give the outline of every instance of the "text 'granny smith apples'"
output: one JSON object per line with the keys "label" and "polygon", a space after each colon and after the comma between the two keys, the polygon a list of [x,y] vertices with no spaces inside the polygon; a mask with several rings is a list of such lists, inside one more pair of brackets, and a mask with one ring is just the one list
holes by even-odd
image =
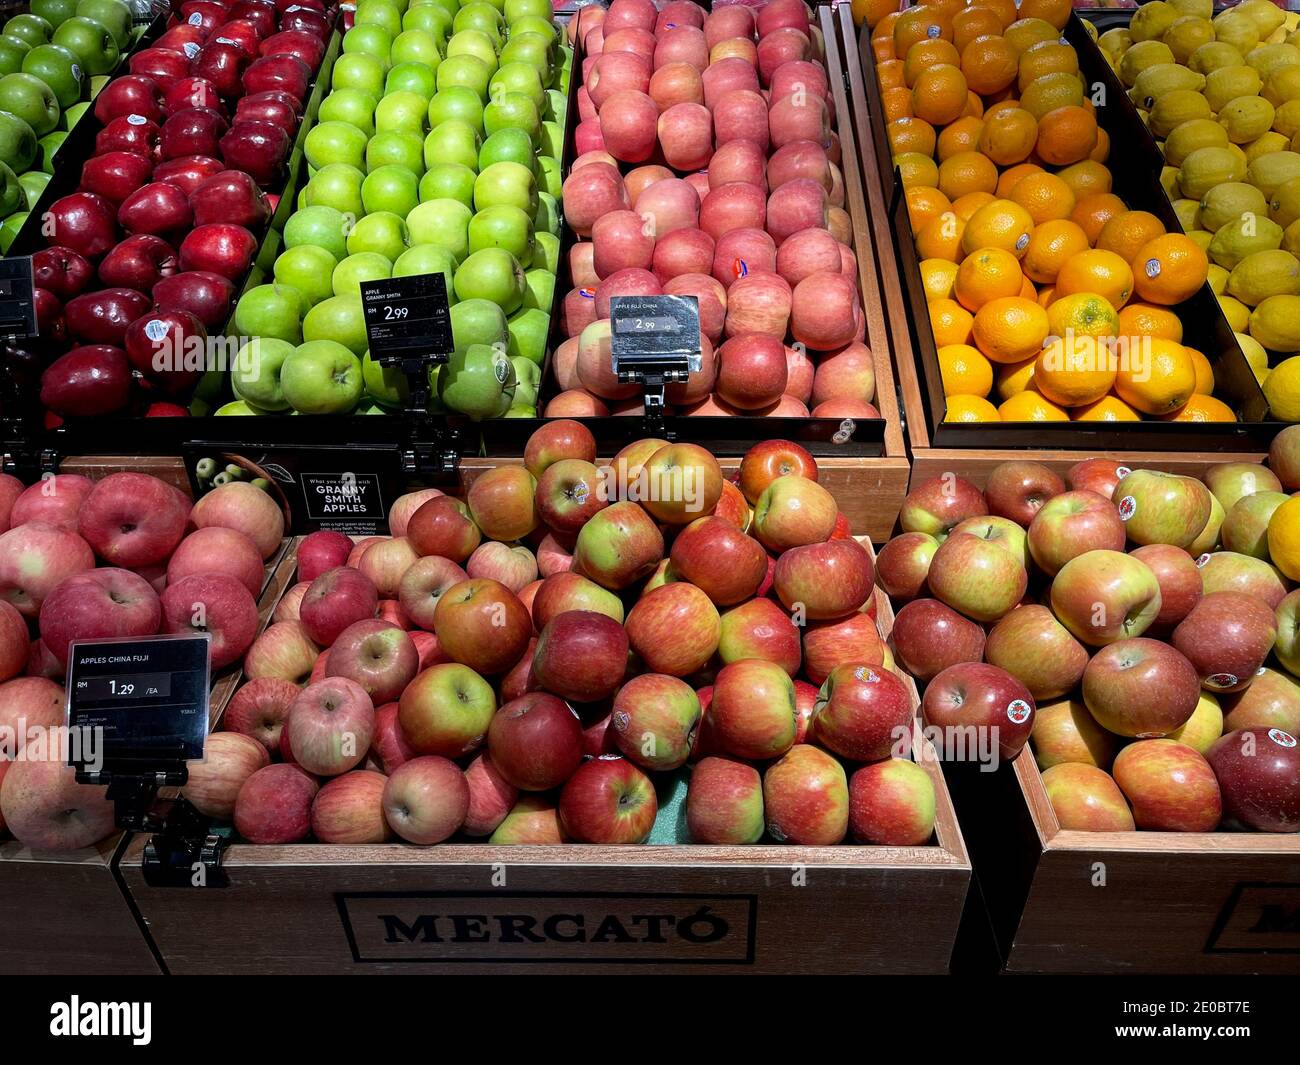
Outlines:
{"label": "text 'granny smith apples'", "polygon": [[250,358],[231,373],[235,401],[263,411],[329,414],[402,409],[409,386],[402,373],[370,360],[360,293],[365,282],[440,272],[446,282],[455,352],[431,374],[431,403],[436,409],[481,418],[536,416],[559,254],[559,173],[567,82],[573,56],[551,24],[549,0],[402,3],[398,0],[362,0],[331,73],[329,88],[303,144],[310,175],[283,230],[284,243],[267,280],[240,297],[234,320]]}

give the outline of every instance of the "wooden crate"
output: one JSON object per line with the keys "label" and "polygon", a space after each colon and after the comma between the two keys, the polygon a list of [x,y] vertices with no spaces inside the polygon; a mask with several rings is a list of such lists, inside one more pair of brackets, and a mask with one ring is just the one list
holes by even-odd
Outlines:
{"label": "wooden crate", "polygon": [[[22,916],[0,941],[0,971],[9,974],[155,974],[162,971],[136,911],[118,878],[116,864],[132,835],[121,832],[92,847],[68,853],[36,852],[11,839],[0,843],[0,911]],[[264,623],[282,595],[293,571],[281,565],[289,547],[284,543],[266,564],[267,579],[258,607]],[[157,461],[123,459],[107,466],[64,463],[60,471],[98,477],[129,469],[161,476]],[[210,722],[216,723],[238,684],[238,671],[227,669],[215,678],[210,697]]]}
{"label": "wooden crate", "polygon": [[1300,836],[1266,833],[1081,832],[1060,829],[1030,750],[991,776],[950,765],[946,767],[1005,970],[1013,973],[1300,974]]}
{"label": "wooden crate", "polygon": [[[256,846],[237,842],[227,849],[223,864],[230,886],[207,889],[155,888],[145,884],[141,869],[143,839],[130,842],[118,871],[168,970],[174,973],[357,973],[657,971],[937,973],[947,969],[971,873],[965,848],[934,752],[926,744],[917,756],[935,783],[938,802],[935,841],[922,847],[674,846],[496,846],[485,843],[416,847],[404,844]],[[878,593],[881,627],[887,634],[893,616],[884,593]]]}
{"label": "wooden crate", "polygon": [[1108,457],[1132,466],[1199,476],[1212,463],[1230,461],[1261,462],[1265,454],[1261,451],[1217,452],[1208,454],[1185,451],[1108,451],[1089,444],[1087,431],[1081,428],[1078,448],[1048,449],[1033,446],[1031,430],[1024,448],[992,449],[932,448],[926,413],[926,399],[919,373],[903,279],[894,246],[888,195],[880,180],[881,172],[865,78],[874,76],[867,30],[855,31],[847,7],[841,6],[834,17],[825,11],[822,18],[835,18],[835,30],[845,43],[848,94],[853,112],[852,125],[860,158],[859,171],[873,241],[878,280],[901,398],[902,414],[912,459],[911,484],[950,472],[983,486],[991,469],[1008,460],[1025,459],[1041,462],[1062,473],[1075,463],[1087,457]]}

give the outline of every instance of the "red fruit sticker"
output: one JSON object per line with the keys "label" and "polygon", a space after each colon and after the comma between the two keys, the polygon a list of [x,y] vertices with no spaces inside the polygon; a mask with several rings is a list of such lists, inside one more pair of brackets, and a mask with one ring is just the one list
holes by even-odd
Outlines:
{"label": "red fruit sticker", "polygon": [[1125,496],[1121,500],[1118,506],[1118,513],[1122,520],[1127,521],[1133,516],[1136,511],[1137,505],[1134,496]]}
{"label": "red fruit sticker", "polygon": [[1115,472],[1116,476],[1122,479],[1128,476],[1132,471],[1129,467],[1119,466]]}
{"label": "red fruit sticker", "polygon": [[1195,564],[1197,568],[1201,568],[1209,562],[1211,555],[1207,552],[1198,557]]}
{"label": "red fruit sticker", "polygon": [[748,272],[747,263],[742,259],[738,257],[733,260],[732,271],[735,277],[739,279],[747,276]]}
{"label": "red fruit sticker", "polygon": [[1281,729],[1273,728],[1268,731],[1267,735],[1272,741],[1285,748],[1294,748],[1297,744],[1296,738]]}
{"label": "red fruit sticker", "polygon": [[1008,719],[1013,723],[1018,725],[1023,723],[1028,720],[1033,710],[1025,700],[1015,699],[1007,707],[1006,714]]}
{"label": "red fruit sticker", "polygon": [[1218,673],[1205,678],[1204,684],[1211,687],[1224,688],[1231,688],[1238,685],[1239,679],[1234,675],[1230,673]]}
{"label": "red fruit sticker", "polygon": [[581,298],[594,299],[596,294],[596,290],[589,287],[584,287],[578,290]]}

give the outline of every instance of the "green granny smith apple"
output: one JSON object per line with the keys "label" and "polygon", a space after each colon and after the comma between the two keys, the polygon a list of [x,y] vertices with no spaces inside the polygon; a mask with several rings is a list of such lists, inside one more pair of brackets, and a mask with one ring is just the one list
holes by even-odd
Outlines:
{"label": "green granny smith apple", "polygon": [[529,358],[513,354],[511,361],[516,376],[516,386],[512,402],[512,407],[536,407],[539,395],[541,380],[541,365]]}
{"label": "green granny smith apple", "polygon": [[236,397],[264,411],[275,412],[290,409],[281,386],[281,374],[284,362],[295,349],[295,344],[269,337],[257,337],[240,347],[231,370],[231,385]]}
{"label": "green granny smith apple", "polygon": [[68,134],[63,131],[54,131],[39,139],[37,143],[38,158],[40,167],[45,173],[52,175],[55,169],[55,158],[62,146]]}
{"label": "green granny smith apple", "polygon": [[398,258],[408,247],[406,223],[401,216],[391,212],[379,211],[365,216],[357,220],[346,238],[349,255],[365,252],[377,253],[385,257],[390,263]]}
{"label": "green granny smith apple", "polygon": [[398,34],[393,40],[390,50],[390,59],[393,64],[398,64],[411,62],[425,64],[434,72],[441,61],[439,40],[434,34],[422,29],[407,29]]}
{"label": "green granny smith apple", "polygon": [[235,308],[234,323],[237,335],[278,339],[296,345],[302,342],[301,319],[307,311],[305,296],[296,288],[271,283],[255,286],[240,297]]}
{"label": "green granny smith apple", "polygon": [[375,131],[375,112],[377,99],[363,89],[345,87],[334,90],[321,101],[318,114],[318,122],[344,122],[360,130],[369,138]]}
{"label": "green granny smith apple", "polygon": [[402,25],[404,31],[419,30],[430,33],[439,44],[440,49],[445,45],[446,39],[451,30],[453,19],[446,9],[437,4],[427,3],[411,6],[403,16]]}
{"label": "green granny smith apple", "polygon": [[120,51],[130,46],[133,16],[130,7],[121,0],[79,0],[75,9],[75,15],[90,19],[104,26],[112,35]]}
{"label": "green granny smith apple", "polygon": [[361,363],[358,355],[339,342],[329,339],[314,339],[299,345],[283,362],[280,378],[284,398],[294,410],[307,414],[339,414],[351,410],[361,397],[363,388]]}
{"label": "green granny smith apple", "polygon": [[64,21],[78,13],[78,7],[77,0],[32,0],[29,6],[32,13],[45,19],[51,26],[55,28]]}
{"label": "green granny smith apple", "polygon": [[453,19],[453,37],[469,31],[478,31],[491,40],[495,45],[499,45],[503,36],[504,20],[500,11],[491,4],[478,0],[472,0],[468,3],[463,4]]}
{"label": "green granny smith apple", "polygon": [[389,57],[393,40],[395,34],[385,27],[374,23],[366,24],[358,23],[344,34],[342,44],[344,54],[369,54],[379,60],[386,72],[390,64]]}
{"label": "green granny smith apple", "polygon": [[445,163],[432,166],[419,181],[419,201],[442,198],[455,199],[472,208],[474,183],[477,175],[475,171],[458,163]]}
{"label": "green granny smith apple", "polygon": [[382,26],[395,36],[400,31],[402,7],[390,0],[360,0],[356,7],[355,18],[355,25],[373,25]]}
{"label": "green granny smith apple", "polygon": [[0,76],[21,71],[23,58],[31,50],[31,46],[19,39],[0,35]]}
{"label": "green granny smith apple", "polygon": [[8,20],[4,25],[4,35],[25,42],[30,48],[48,42],[52,39],[53,28],[47,20],[33,13],[21,13]]}
{"label": "green granny smith apple", "polygon": [[304,188],[304,204],[332,207],[344,214],[358,216],[365,212],[361,191],[366,174],[360,169],[348,163],[333,163],[319,168]]}
{"label": "green granny smith apple", "polygon": [[488,300],[472,299],[454,304],[449,311],[455,349],[463,354],[473,343],[503,347],[508,345],[508,324],[506,315],[498,305]]}
{"label": "green granny smith apple", "polygon": [[564,144],[564,130],[562,124],[556,121],[544,120],[541,125],[538,143],[538,154],[558,161],[562,157]]}
{"label": "green granny smith apple", "polygon": [[284,246],[289,249],[306,244],[318,246],[330,254],[337,263],[348,255],[346,234],[349,226],[346,216],[335,208],[322,205],[312,205],[296,212],[288,219],[284,231]]}
{"label": "green granny smith apple", "polygon": [[359,169],[363,167],[367,146],[367,134],[350,123],[341,121],[324,121],[309,130],[304,143],[304,150],[309,163],[318,169],[333,163],[345,163]]}
{"label": "green granny smith apple", "polygon": [[54,92],[45,82],[33,74],[19,72],[0,77],[0,109],[23,119],[38,137],[54,131],[58,123],[60,108]]}
{"label": "green granny smith apple", "polygon": [[552,6],[550,0],[504,0],[504,13],[506,22],[512,26],[520,19],[530,15],[550,19],[552,12]]}
{"label": "green granny smith apple", "polygon": [[504,161],[495,163],[481,171],[475,183],[475,205],[478,211],[497,204],[511,204],[519,207],[531,215],[535,215],[538,204],[537,188],[533,173],[526,167],[514,162]]}
{"label": "green granny smith apple", "polygon": [[495,162],[508,161],[515,162],[530,169],[534,168],[536,161],[531,138],[525,130],[514,127],[497,129],[483,141],[479,154],[479,171],[483,170]]}
{"label": "green granny smith apple", "polygon": [[[355,293],[330,297],[315,305],[308,313],[303,322],[304,341],[329,340],[339,343],[359,358],[368,348],[368,344],[360,296]],[[303,409],[294,401],[295,408]]]}
{"label": "green granny smith apple", "polygon": [[420,202],[420,181],[415,174],[403,166],[385,165],[374,170],[365,178],[361,188],[362,200],[366,214],[377,212],[391,212],[403,218]]}
{"label": "green granny smith apple", "polygon": [[18,176],[19,182],[22,186],[27,196],[27,203],[29,207],[35,206],[43,193],[52,176],[43,172],[35,170],[30,170]]}
{"label": "green granny smith apple", "polygon": [[557,198],[546,191],[538,191],[538,207],[534,217],[534,224],[535,232],[558,235],[560,231],[560,213]]}
{"label": "green granny smith apple", "polygon": [[473,214],[469,207],[459,201],[448,199],[435,199],[423,202],[409,212],[406,219],[409,245],[413,246],[424,244],[436,244],[447,249],[460,260],[469,254],[468,227]]}
{"label": "green granny smith apple", "polygon": [[500,416],[510,407],[516,386],[514,366],[501,346],[472,344],[463,352],[453,353],[441,370],[438,380],[438,395],[448,408],[478,420]]}
{"label": "green granny smith apple", "polygon": [[448,120],[431,129],[423,142],[423,161],[426,168],[439,163],[456,163],[469,167],[477,172],[480,147],[480,136],[473,127],[463,121]]}
{"label": "green granny smith apple", "polygon": [[546,311],[536,308],[522,308],[508,319],[507,326],[509,335],[508,350],[511,357],[521,357],[536,364],[540,367],[544,361],[550,329],[550,316]]}
{"label": "green granny smith apple", "polygon": [[372,359],[367,351],[363,359],[362,364],[363,382],[366,393],[377,403],[392,407],[401,407],[405,404],[409,395],[409,383],[404,372],[397,366],[386,366]]}
{"label": "green granny smith apple", "polygon": [[489,97],[494,98],[503,93],[519,93],[530,98],[540,112],[545,105],[545,91],[541,77],[533,64],[517,61],[503,62],[489,83]]}
{"label": "green granny smith apple", "polygon": [[212,412],[213,416],[263,416],[270,412],[249,403],[241,399],[226,403]]}
{"label": "green granny smith apple", "polygon": [[423,142],[419,134],[391,130],[377,133],[366,147],[366,166],[369,173],[383,166],[392,165],[401,166],[411,171],[418,178],[423,175],[426,163]]}
{"label": "green granny smith apple", "polygon": [[382,131],[410,132],[424,138],[428,102],[426,98],[415,92],[400,90],[386,95],[378,103],[374,112],[375,130]]}
{"label": "green granny smith apple", "polygon": [[78,56],[82,69],[88,74],[97,76],[106,75],[116,67],[120,56],[119,47],[111,32],[99,22],[82,16],[74,16],[61,24],[53,33],[52,42],[67,48]]}
{"label": "green granny smith apple", "polygon": [[64,110],[60,116],[59,131],[70,132],[81,118],[92,106],[90,102],[77,102]]}
{"label": "green granny smith apple", "polygon": [[381,280],[389,278],[392,272],[392,263],[384,255],[373,252],[360,252],[348,256],[333,270],[332,283],[334,295],[360,294],[360,284],[364,281]]}
{"label": "green granny smith apple", "polygon": [[538,170],[538,183],[539,195],[543,192],[558,200],[562,194],[563,180],[561,174],[561,165],[558,159],[543,154],[537,158]]}
{"label": "green granny smith apple", "polygon": [[541,123],[540,114],[537,107],[530,98],[520,93],[506,92],[494,94],[486,106],[484,113],[484,128],[488,135],[505,128],[518,128],[525,131],[534,145],[540,141]]}
{"label": "green granny smith apple", "polygon": [[476,91],[463,85],[453,85],[439,90],[430,100],[428,110],[428,119],[430,128],[434,128],[449,120],[457,120],[472,126],[480,136],[484,133],[483,120],[484,103]]}
{"label": "green granny smith apple", "polygon": [[533,259],[529,265],[529,269],[543,269],[555,274],[558,269],[560,246],[560,241],[558,236],[550,232],[534,230],[535,251]]}
{"label": "green granny smith apple", "polygon": [[273,267],[274,280],[277,284],[290,286],[298,291],[309,305],[313,305],[334,294],[330,277],[338,262],[331,252],[315,244],[305,243],[287,249],[278,256]]}
{"label": "green granny smith apple", "polygon": [[413,62],[401,62],[391,68],[386,77],[384,90],[386,94],[398,91],[416,92],[426,101],[430,100],[436,93],[436,78],[434,69],[423,63]]}
{"label": "green granny smith apple", "polygon": [[61,110],[74,105],[80,100],[83,88],[84,76],[76,55],[60,45],[48,44],[38,46],[30,50],[23,60],[22,71],[40,79],[53,91]]}
{"label": "green granny smith apple", "polygon": [[525,290],[523,300],[523,307],[540,309],[549,313],[553,302],[555,282],[555,274],[543,268],[525,269]]}
{"label": "green granny smith apple", "polygon": [[452,54],[450,52],[439,66],[436,75],[437,86],[440,91],[450,87],[459,86],[469,88],[482,100],[486,99],[489,83],[495,66],[491,67],[480,58],[471,54]]}
{"label": "green granny smith apple", "polygon": [[511,35],[516,36],[528,33],[538,33],[554,45],[559,42],[559,34],[554,23],[548,15],[529,15],[518,16],[511,24]]}
{"label": "green granny smith apple", "polygon": [[524,272],[517,259],[506,250],[499,248],[485,248],[474,252],[464,259],[456,271],[454,281],[458,300],[485,299],[495,303],[508,315],[521,306],[526,287]]}
{"label": "green granny smith apple", "polygon": [[24,171],[30,168],[38,156],[38,147],[37,138],[30,126],[25,121],[10,113],[0,111],[0,158],[7,162],[16,171]]}
{"label": "green granny smith apple", "polygon": [[368,398],[364,398],[352,412],[353,415],[370,416],[378,415],[383,416],[387,415],[391,412]]}
{"label": "green granny smith apple", "polygon": [[534,68],[543,87],[551,81],[554,69],[554,53],[551,41],[539,33],[513,33],[500,52],[500,64],[523,63]]}
{"label": "green granny smith apple", "polygon": [[532,220],[524,211],[511,205],[497,205],[478,212],[471,220],[468,227],[469,248],[471,253],[487,248],[501,248],[509,252],[522,263],[531,263],[534,252],[534,236]]}
{"label": "green granny smith apple", "polygon": [[11,168],[0,160],[0,217],[6,217],[18,211],[26,211],[28,207],[27,195],[25,189]]}
{"label": "green granny smith apple", "polygon": [[386,72],[385,63],[376,56],[362,52],[338,55],[331,76],[331,87],[335,90],[342,88],[356,88],[368,93],[377,100],[383,95]]}
{"label": "green granny smith apple", "polygon": [[546,91],[546,102],[543,109],[543,118],[563,126],[567,115],[568,105],[566,96],[558,90],[549,87]]}
{"label": "green granny smith apple", "polygon": [[418,244],[408,249],[393,263],[391,276],[398,277],[440,273],[444,275],[449,302],[453,306],[456,302],[454,290],[454,273],[457,263],[456,259],[448,249],[434,244]]}

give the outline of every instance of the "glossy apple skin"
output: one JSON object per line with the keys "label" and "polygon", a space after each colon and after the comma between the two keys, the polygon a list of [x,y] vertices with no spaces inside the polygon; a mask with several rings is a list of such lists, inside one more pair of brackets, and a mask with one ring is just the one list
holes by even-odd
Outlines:
{"label": "glossy apple skin", "polygon": [[815,684],[822,684],[835,668],[846,663],[874,665],[885,663],[887,652],[878,631],[874,617],[864,611],[839,620],[808,623],[805,632],[803,654],[807,678]]}
{"label": "glossy apple skin", "polygon": [[935,599],[916,599],[898,611],[890,637],[900,665],[922,683],[926,683],[948,667],[961,662],[978,662],[983,660],[987,636],[983,627]]}
{"label": "glossy apple skin", "polygon": [[581,721],[571,708],[555,696],[539,692],[528,694],[501,707],[493,717],[488,730],[488,749],[498,770],[505,779],[522,791],[546,791],[559,786],[571,777],[581,762],[584,751],[584,739]]}
{"label": "glossy apple skin", "polygon": [[1211,749],[1207,758],[1222,791],[1225,817],[1235,824],[1259,831],[1295,833],[1300,827],[1300,744],[1294,734],[1278,729],[1249,728],[1235,731],[1221,738]]}
{"label": "glossy apple skin", "polygon": [[226,321],[234,295],[234,286],[228,279],[217,274],[199,271],[184,271],[156,283],[153,292],[154,304],[161,310],[185,310],[195,315],[209,331],[219,329]]}
{"label": "glossy apple skin", "polygon": [[626,673],[629,644],[627,632],[617,621],[603,614],[592,611],[575,610],[558,614],[541,630],[532,664],[532,674],[536,684],[544,689],[569,700],[586,703],[608,698],[618,690]]}
{"label": "glossy apple skin", "polygon": [[153,160],[148,156],[137,152],[115,151],[99,155],[87,161],[82,167],[81,188],[86,191],[97,194],[118,205],[130,194],[148,182],[153,170]]}
{"label": "glossy apple skin", "polygon": [[743,762],[725,757],[714,756],[701,759],[692,771],[686,797],[686,815],[688,831],[693,842],[720,845],[756,843],[761,837],[765,827],[761,776],[755,768]]}
{"label": "glossy apple skin", "polygon": [[234,816],[235,828],[243,839],[256,844],[285,844],[303,841],[310,833],[310,807],[319,789],[318,781],[297,765],[281,763],[267,766],[253,773],[244,784],[237,795]]}
{"label": "glossy apple skin", "polygon": [[644,842],[653,827],[658,807],[653,784],[643,772],[624,757],[602,756],[588,761],[578,768],[565,785],[559,799],[559,818],[565,835],[578,842],[613,844],[635,844]]}
{"label": "glossy apple skin", "polygon": [[933,833],[936,808],[935,788],[931,778],[921,766],[905,759],[891,758],[857,768],[849,782],[849,821],[851,836],[859,842],[890,846],[920,846],[928,842]]}
{"label": "glossy apple skin", "polygon": [[220,140],[220,156],[230,168],[246,173],[264,188],[271,188],[277,184],[283,171],[283,165],[292,145],[291,138],[287,131],[276,123],[238,118]]}
{"label": "glossy apple skin", "polygon": [[1112,497],[1125,524],[1128,537],[1137,544],[1166,543],[1185,548],[1192,544],[1204,528],[1211,515],[1211,493],[1202,483],[1192,478],[1146,470],[1138,470],[1129,474],[1117,485]]}
{"label": "glossy apple skin", "polygon": [[119,116],[107,123],[96,136],[95,150],[97,154],[118,150],[138,152],[156,160],[160,128],[159,123],[147,119],[144,123],[131,123],[128,116]]}
{"label": "glossy apple skin", "polygon": [[807,619],[826,620],[841,617],[859,610],[872,597],[875,569],[870,554],[853,539],[841,539],[788,549],[777,560],[774,576],[774,587],[781,602],[792,611],[800,604]]}
{"label": "glossy apple skin", "polygon": [[717,675],[707,713],[711,741],[716,741],[719,750],[747,760],[762,760],[777,757],[794,745],[796,733],[796,712],[793,682],[779,665],[761,660],[743,660],[725,666]]}
{"label": "glossy apple skin", "polygon": [[1253,596],[1237,592],[1214,592],[1203,597],[1174,631],[1172,644],[1188,658],[1206,688],[1216,692],[1235,692],[1247,687],[1273,647],[1277,634],[1275,614],[1264,602]]}
{"label": "glossy apple skin", "polygon": [[536,497],[538,515],[546,525],[560,535],[567,537],[575,536],[593,515],[609,504],[602,489],[602,474],[593,462],[580,459],[559,459],[547,465],[537,482]]}
{"label": "glossy apple skin", "polygon": [[1080,699],[1067,698],[1037,706],[1032,741],[1036,761],[1041,771],[1063,763],[1083,763],[1108,771],[1120,746],[1119,738],[1100,726]]}
{"label": "glossy apple skin", "polygon": [[518,598],[502,583],[486,579],[470,579],[449,589],[439,600],[434,616],[434,631],[444,652],[456,661],[462,662],[486,676],[504,673],[516,663],[526,647],[533,631],[532,619]]}
{"label": "glossy apple skin", "polygon": [[1163,642],[1146,638],[1116,641],[1100,650],[1088,663],[1082,677],[1082,691],[1085,704],[1101,726],[1118,735],[1139,738],[1157,738],[1167,735],[1185,723],[1195,711],[1199,694],[1199,681],[1192,665],[1178,650]]}
{"label": "glossy apple skin", "polygon": [[180,263],[182,270],[210,271],[226,277],[233,282],[242,281],[257,251],[258,242],[252,233],[242,227],[225,223],[214,223],[193,229],[180,244]]}
{"label": "glossy apple skin", "polygon": [[578,534],[574,555],[575,565],[582,575],[611,590],[618,591],[649,575],[664,556],[664,536],[648,514],[636,503],[626,501],[612,504],[592,517]]}
{"label": "glossy apple skin", "polygon": [[1058,494],[1044,504],[1028,527],[1028,546],[1035,563],[1049,575],[1055,575],[1068,561],[1091,550],[1123,551],[1126,543],[1125,527],[1114,505],[1096,493],[1088,491],[1071,491]]}
{"label": "glossy apple skin", "polygon": [[670,556],[675,570],[686,580],[701,588],[717,606],[727,606],[740,603],[754,595],[767,572],[767,556],[761,545],[725,519],[711,516],[693,522],[680,532],[674,541]]}
{"label": "glossy apple skin", "polygon": [[87,292],[70,300],[65,306],[64,316],[70,335],[88,344],[106,344],[123,348],[129,325],[149,310],[150,298],[139,291],[120,287]]}
{"label": "glossy apple skin", "polygon": [[481,542],[481,533],[470,516],[468,508],[463,502],[448,496],[437,496],[421,505],[410,518],[407,529],[407,538],[416,552],[422,556],[438,555],[463,565]]}
{"label": "glossy apple skin", "polygon": [[859,663],[848,663],[836,667],[825,680],[818,694],[811,730],[814,740],[842,757],[854,761],[877,761],[887,757],[910,728],[913,712],[910,693],[895,674],[882,666]]}
{"label": "glossy apple skin", "polygon": [[1146,564],[1130,555],[1106,550],[1093,550],[1070,560],[1053,579],[1050,589],[1050,604],[1059,621],[1080,640],[1089,646],[1104,646],[1117,640],[1141,636],[1151,625],[1161,609],[1160,587],[1155,575]]}
{"label": "glossy apple skin", "polygon": [[939,547],[932,559],[927,579],[931,591],[937,599],[977,621],[996,621],[1008,613],[1023,596],[1027,587],[1028,575],[1022,562],[1003,546],[975,535],[954,532]]}
{"label": "glossy apple skin", "polygon": [[908,532],[892,538],[881,549],[877,556],[876,565],[880,584],[895,602],[904,603],[924,595],[927,588],[927,576],[932,559],[939,546],[939,541],[928,533]]}
{"label": "glossy apple skin", "polygon": [[793,677],[798,673],[802,656],[799,630],[781,607],[770,599],[756,598],[733,608],[722,615],[718,652],[723,664],[749,658],[769,660],[780,665]]}
{"label": "glossy apple skin", "polygon": [[35,285],[51,292],[61,300],[65,301],[83,292],[94,281],[94,268],[84,257],[68,248],[56,245],[48,247],[34,253],[32,257],[33,279]]}
{"label": "glossy apple skin", "polygon": [[100,265],[99,276],[102,283],[109,287],[125,287],[148,293],[160,279],[176,274],[177,258],[174,249],[162,238],[148,234],[133,234],[118,244],[105,256]]}
{"label": "glossy apple skin", "polygon": [[904,532],[924,532],[936,537],[945,533],[965,519],[989,513],[982,491],[963,478],[951,476],[936,476],[923,481],[909,492],[900,511],[900,524]]}
{"label": "glossy apple skin", "polygon": [[40,400],[43,406],[66,417],[96,416],[114,413],[125,408],[129,402],[131,393],[130,365],[123,349],[110,345],[89,345],[72,349],[51,363],[42,374]]}
{"label": "glossy apple skin", "polygon": [[61,244],[89,259],[97,259],[109,250],[117,239],[116,211],[111,201],[92,192],[75,192],[54,202],[50,207],[50,222]]}
{"label": "glossy apple skin", "polygon": [[[1018,755],[1032,732],[1036,705],[1029,690],[1012,675],[997,667],[981,663],[962,663],[949,667],[933,679],[925,690],[921,709],[927,724],[947,729],[968,726],[989,730],[990,739],[995,737],[1001,759],[1009,761]],[[987,745],[980,743],[976,749],[983,749]]]}
{"label": "glossy apple skin", "polygon": [[1081,461],[1070,468],[1066,475],[1066,483],[1071,491],[1084,490],[1093,491],[1109,500],[1113,498],[1114,489],[1122,479],[1131,472],[1129,467],[1118,461],[1102,458],[1093,458]]}
{"label": "glossy apple skin", "polygon": [[828,846],[840,843],[847,833],[849,817],[849,789],[843,766],[829,754],[811,745],[798,745],[769,767],[764,774],[763,789],[765,815],[769,834],[778,841],[801,845]]}
{"label": "glossy apple skin", "polygon": [[1034,517],[1047,501],[1065,491],[1064,481],[1051,470],[1039,463],[1024,461],[1012,461],[999,464],[990,473],[985,488],[984,495],[991,514],[1011,519],[1027,529]]}
{"label": "glossy apple skin", "polygon": [[186,193],[175,185],[159,180],[141,186],[127,196],[118,209],[118,221],[124,230],[130,233],[173,237],[192,223],[192,210]]}
{"label": "glossy apple skin", "polygon": [[1027,686],[1037,701],[1054,699],[1071,691],[1082,677],[1089,658],[1088,652],[1055,618],[1048,608],[1031,603],[1017,608],[1003,618],[989,633],[984,655],[988,662],[1006,670]]}
{"label": "glossy apple skin", "polygon": [[778,477],[795,474],[817,482],[818,472],[816,461],[809,451],[794,442],[783,440],[768,440],[751,447],[742,459],[740,470],[740,488],[746,499],[751,505],[757,502],[770,483]]}
{"label": "glossy apple skin", "polygon": [[1293,735],[1300,734],[1300,681],[1270,668],[1264,668],[1255,675],[1249,687],[1240,693],[1226,697],[1223,703],[1224,713],[1223,732],[1250,727],[1277,727]]}
{"label": "glossy apple skin", "polygon": [[667,772],[685,764],[694,745],[701,714],[698,696],[689,685],[677,678],[659,674],[646,673],[633,678],[621,687],[613,701],[611,728],[614,743],[629,760],[647,770]]}
{"label": "glossy apple skin", "polygon": [[1060,763],[1049,768],[1042,773],[1043,785],[1061,829],[1077,831],[1135,831],[1134,819],[1123,793],[1110,775],[1095,766],[1079,763]]}
{"label": "glossy apple skin", "polygon": [[1155,575],[1161,592],[1161,607],[1152,624],[1154,631],[1168,632],[1186,617],[1203,596],[1202,579],[1195,562],[1185,550],[1170,545],[1156,544],[1137,548],[1130,553],[1148,566]]}
{"label": "glossy apple skin", "polygon": [[1122,749],[1115,760],[1112,772],[1115,780],[1132,806],[1134,820],[1138,828],[1159,831],[1211,832],[1219,826],[1223,810],[1221,791],[1212,768],[1205,758],[1188,746],[1166,739],[1148,739],[1135,742]]}

